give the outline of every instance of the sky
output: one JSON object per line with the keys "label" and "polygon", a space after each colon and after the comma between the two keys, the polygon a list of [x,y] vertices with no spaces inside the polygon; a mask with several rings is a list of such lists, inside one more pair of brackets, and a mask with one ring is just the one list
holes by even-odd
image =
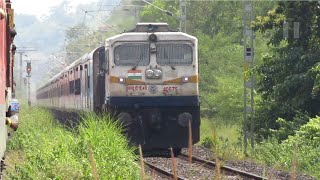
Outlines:
{"label": "sky", "polygon": [[[51,8],[58,5],[59,4],[65,0],[11,0],[13,8],[15,9],[15,13],[20,14],[36,15],[39,18],[43,16],[49,15],[50,11],[50,7]],[[95,2],[101,2],[101,0],[66,0],[70,3],[71,9],[76,7],[77,5],[82,4],[90,3]]]}

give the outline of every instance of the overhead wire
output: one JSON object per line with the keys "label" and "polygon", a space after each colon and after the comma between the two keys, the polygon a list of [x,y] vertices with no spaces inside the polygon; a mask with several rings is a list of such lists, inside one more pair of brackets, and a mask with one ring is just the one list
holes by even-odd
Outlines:
{"label": "overhead wire", "polygon": [[98,18],[91,14],[87,11],[85,11],[85,10],[81,8],[82,11],[87,12],[87,16],[88,15],[97,20],[106,25],[110,28],[116,30],[119,34],[121,31],[119,29],[107,23],[99,18]]}
{"label": "overhead wire", "polygon": [[178,17],[173,13],[167,10],[161,8],[157,6],[156,6],[150,2],[146,1],[147,0],[142,0],[142,1],[155,8],[161,11],[166,13],[168,15],[177,18],[175,19],[179,19],[179,17]]}

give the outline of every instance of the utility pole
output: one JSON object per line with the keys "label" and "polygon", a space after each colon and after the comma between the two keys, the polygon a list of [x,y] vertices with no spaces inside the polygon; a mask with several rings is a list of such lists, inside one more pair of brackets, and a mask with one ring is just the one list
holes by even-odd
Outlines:
{"label": "utility pole", "polygon": [[185,32],[186,34],[186,0],[180,0],[180,26],[179,28],[181,32]]}
{"label": "utility pole", "polygon": [[16,51],[16,53],[20,54],[20,62],[19,77],[19,86],[21,89],[22,85],[22,70],[23,72],[22,64],[23,60],[22,58],[24,53],[31,51],[37,51],[35,50],[30,47],[18,47]]}
{"label": "utility pole", "polygon": [[[254,36],[252,28],[251,23],[254,19],[253,4],[253,0],[248,1],[244,1],[244,7],[243,24],[244,29],[243,33],[244,37],[244,45],[243,43],[244,49],[244,112],[243,117],[244,123],[243,122],[244,145],[244,153],[247,154],[248,139],[248,135],[250,136],[251,146],[252,150],[254,147],[254,133],[253,135],[254,129],[254,79],[252,70],[254,66]],[[250,132],[248,131],[247,124],[248,120],[250,120]]]}

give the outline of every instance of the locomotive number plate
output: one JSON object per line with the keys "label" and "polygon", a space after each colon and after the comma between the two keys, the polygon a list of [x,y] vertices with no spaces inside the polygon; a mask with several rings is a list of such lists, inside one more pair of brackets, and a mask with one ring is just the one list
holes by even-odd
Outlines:
{"label": "locomotive number plate", "polygon": [[178,95],[179,90],[177,86],[163,86],[163,91],[162,89],[163,94],[167,96],[174,95]]}

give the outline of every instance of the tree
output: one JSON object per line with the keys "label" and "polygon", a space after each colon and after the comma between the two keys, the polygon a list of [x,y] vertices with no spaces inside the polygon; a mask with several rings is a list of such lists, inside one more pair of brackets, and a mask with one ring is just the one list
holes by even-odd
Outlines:
{"label": "tree", "polygon": [[[168,23],[170,28],[174,29],[178,29],[179,25],[179,19],[178,21],[179,13],[179,0],[170,1],[156,0],[151,3],[155,6],[149,5],[145,6],[145,8],[140,13],[140,17],[142,22],[164,22]],[[165,12],[163,11],[167,11],[171,13],[172,13],[172,17]]]}
{"label": "tree", "polygon": [[[268,44],[273,47],[274,52],[273,56],[264,56],[262,64],[255,69],[259,77],[258,84],[258,91],[262,98],[256,113],[256,129],[258,129],[258,138],[264,138],[272,135],[274,131],[281,131],[285,128],[285,133],[277,137],[279,140],[284,139],[308,121],[310,117],[314,117],[320,113],[320,102],[319,98],[313,98],[317,87],[318,73],[316,69],[317,65],[320,61],[320,27],[320,11],[318,2],[303,2],[297,1],[295,2],[279,2],[276,8],[268,12],[266,16],[257,18],[253,24],[256,30],[269,35],[270,37]],[[288,25],[288,36],[284,35],[286,28],[286,22]],[[286,120],[279,122],[278,118]],[[299,25],[299,33],[297,28]]]}

